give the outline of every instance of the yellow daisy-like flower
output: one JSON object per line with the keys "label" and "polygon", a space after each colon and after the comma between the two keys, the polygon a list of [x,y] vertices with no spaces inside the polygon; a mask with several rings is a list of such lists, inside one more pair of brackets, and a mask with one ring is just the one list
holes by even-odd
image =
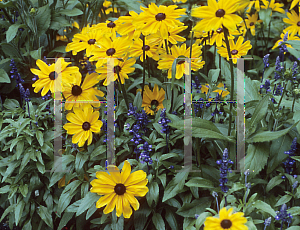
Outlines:
{"label": "yellow daisy-like flower", "polygon": [[[210,45],[213,45],[215,42],[217,46],[222,46],[223,40],[225,40],[224,33],[224,31],[222,27],[219,28],[215,31],[213,31],[210,33],[211,35],[210,41]],[[234,39],[234,37],[230,31],[229,33],[229,38],[227,39]]]}
{"label": "yellow daisy-like flower", "polygon": [[[253,37],[254,35],[255,37],[255,25],[258,23],[262,23],[262,20],[258,20],[258,15],[256,11],[255,14],[251,15],[247,14],[246,15],[248,18],[249,19],[245,19],[246,25],[247,27],[250,31]],[[242,21],[241,26],[245,28],[245,23],[243,22]],[[245,36],[246,32],[246,30],[244,30],[243,36]]]}
{"label": "yellow daisy-like flower", "polygon": [[[167,41],[174,45],[178,43],[179,42],[185,42],[186,40],[185,38],[178,35],[178,34],[187,28],[189,27],[187,26],[178,26],[180,27],[171,28],[169,29]],[[158,47],[165,47],[165,41],[162,37],[161,31],[158,31],[157,33],[147,36],[147,38],[150,42],[154,44],[158,44]]]}
{"label": "yellow daisy-like flower", "polygon": [[169,28],[173,28],[177,26],[181,26],[185,24],[176,19],[180,17],[180,15],[185,15],[185,13],[186,9],[175,9],[179,6],[175,5],[165,6],[163,5],[157,6],[152,2],[149,6],[149,8],[139,7],[145,12],[142,12],[136,20],[135,24],[139,26],[142,30],[144,35],[152,34],[157,32],[159,29],[161,33],[164,40],[168,38],[168,34]]}
{"label": "yellow daisy-like flower", "polygon": [[[158,46],[153,44],[153,40],[152,43],[149,41],[147,37],[145,39],[145,57],[150,57],[157,61],[159,60],[159,55],[157,51],[158,51]],[[135,41],[130,49],[130,56],[133,57],[139,57],[142,62],[143,62],[143,42],[140,38]]]}
{"label": "yellow daisy-like flower", "polygon": [[101,30],[96,30],[88,27],[82,31],[81,33],[74,35],[72,42],[67,45],[66,50],[68,52],[72,50],[76,52],[73,52],[73,56],[75,54],[76,56],[77,52],[79,52],[83,50],[86,50],[86,54],[88,57],[91,56],[91,53],[96,47],[95,43],[103,38],[103,34]]}
{"label": "yellow daisy-like flower", "polygon": [[93,25],[92,29],[93,28],[97,30],[100,30],[103,35],[104,33],[107,37],[111,37],[111,36],[115,37],[119,27],[121,23],[118,20],[114,21],[108,20],[104,23],[100,23]]}
{"label": "yellow daisy-like flower", "polygon": [[135,20],[139,15],[135,12],[134,11],[130,11],[129,14],[129,16],[122,16],[117,19],[118,22],[123,24],[119,26],[118,33],[123,36],[126,35],[128,36],[128,39],[133,39],[135,40],[139,38],[141,34],[141,30],[136,28],[137,27],[133,24]]}
{"label": "yellow daisy-like flower", "polygon": [[[62,35],[56,34],[56,41],[60,40],[63,41],[68,41],[68,38],[64,35]],[[79,29],[79,25],[75,20],[72,24],[72,26],[78,29]],[[66,29],[62,31],[64,31],[64,33],[66,33]]]}
{"label": "yellow daisy-like flower", "polygon": [[[66,67],[72,62],[65,62],[63,58],[59,58],[56,62],[56,63],[49,66],[46,63],[39,59],[36,61],[36,65],[41,69],[39,70],[32,68],[30,69],[32,73],[38,76],[39,78],[32,86],[35,88],[34,91],[36,93],[40,91],[43,87],[41,94],[43,96],[47,94],[49,90],[53,93],[55,92],[54,87],[57,80],[59,84],[60,82],[65,83],[71,83],[74,81],[70,78],[70,74],[74,74],[79,72],[79,68],[75,66],[71,67]],[[62,91],[64,90],[64,86],[62,84]]]}
{"label": "yellow daisy-like flower", "polygon": [[142,197],[146,195],[149,190],[146,185],[147,185],[148,181],[146,173],[144,171],[140,170],[131,173],[131,167],[129,162],[125,160],[121,173],[117,167],[118,166],[110,165],[106,167],[109,173],[105,172],[96,172],[97,179],[95,179],[89,184],[93,185],[89,192],[96,193],[99,195],[104,195],[96,203],[96,208],[100,208],[106,205],[105,209],[103,211],[104,214],[107,214],[113,211],[116,206],[116,214],[119,218],[123,214],[124,218],[130,218],[132,214],[132,210],[131,205],[135,210],[139,210],[139,203],[135,196]]}
{"label": "yellow daisy-like flower", "polygon": [[212,91],[215,92],[219,93],[220,97],[222,98],[226,97],[229,93],[227,90],[227,88],[225,88],[225,84],[224,83],[220,83],[216,86],[219,88],[224,88],[224,91],[223,89],[219,89]]}
{"label": "yellow daisy-like flower", "polygon": [[[112,12],[117,13],[118,11],[116,7],[112,8],[113,7],[109,7],[113,4],[109,1],[105,0],[103,3],[103,6],[105,14],[107,15]],[[100,17],[101,17],[101,14],[97,15]],[[103,11],[101,8],[102,12],[103,12]]]}
{"label": "yellow daisy-like flower", "polygon": [[180,2],[184,3],[188,0],[171,0],[175,3],[180,3]]}
{"label": "yellow daisy-like flower", "polygon": [[293,0],[292,2],[289,10],[293,9],[297,4],[298,3],[299,5],[300,0]]}
{"label": "yellow daisy-like flower", "polygon": [[[196,39],[195,42],[196,45],[200,45],[202,43],[204,39],[208,39],[209,35],[209,30],[208,32],[202,31],[203,32],[194,31],[194,39]],[[189,38],[191,38],[192,30],[189,35]]]}
{"label": "yellow daisy-like flower", "polygon": [[[62,92],[66,100],[65,107],[66,110],[70,110],[74,107],[80,107],[82,108],[86,106],[89,106],[89,104],[93,104],[94,107],[99,107],[100,103],[96,95],[103,97],[104,93],[96,88],[92,87],[100,81],[97,80],[98,74],[96,73],[87,74],[82,85],[81,86],[82,77],[80,73],[79,73],[74,76],[75,80],[75,82],[71,84],[66,84],[64,88],[66,90]],[[88,101],[89,101],[89,103],[85,103]]]}
{"label": "yellow daisy-like flower", "polygon": [[135,58],[132,58],[123,60],[114,59],[114,66],[110,66],[114,68],[110,68],[106,67],[110,65],[106,64],[104,66],[97,69],[96,68],[96,72],[101,73],[98,79],[101,80],[105,79],[105,81],[103,83],[104,86],[106,86],[110,84],[110,83],[107,78],[107,76],[111,76],[113,73],[113,81],[119,80],[118,79],[117,71],[118,71],[120,76],[121,81],[121,85],[125,83],[125,79],[127,79],[129,78],[127,74],[134,72],[135,68],[131,66],[133,66],[135,64],[136,60]]}
{"label": "yellow daisy-like flower", "polygon": [[219,214],[219,218],[215,217],[207,217],[204,223],[204,230],[224,230],[222,229],[231,230],[248,230],[248,226],[244,225],[247,221],[247,220],[244,216],[244,212],[237,212],[233,214],[232,215],[233,209],[234,208],[231,208],[227,211],[225,207],[220,210]]}
{"label": "yellow daisy-like flower", "polygon": [[[144,91],[142,106],[147,114],[151,114],[152,115],[160,109],[162,109],[164,108],[163,103],[164,98],[165,100],[165,92],[163,88],[162,87],[159,91],[158,85],[155,84],[153,91],[150,90],[148,85],[145,86]],[[141,91],[141,89],[137,90],[140,91]]]}
{"label": "yellow daisy-like flower", "polygon": [[75,134],[72,138],[72,143],[76,144],[77,142],[79,147],[82,147],[86,141],[87,139],[88,141],[87,145],[90,145],[92,141],[92,136],[93,138],[92,132],[97,133],[99,133],[101,128],[103,124],[102,121],[98,120],[99,116],[99,111],[94,111],[93,113],[93,109],[91,105],[87,106],[86,106],[82,109],[83,108],[73,107],[73,109],[74,113],[68,113],[66,117],[67,120],[71,122],[64,125],[63,128],[66,129],[68,134]]}
{"label": "yellow daisy-like flower", "polygon": [[[172,78],[172,67],[174,60],[180,56],[190,57],[190,48],[186,49],[186,44],[184,44],[179,47],[174,44],[171,48],[171,54],[163,54],[161,55],[161,59],[158,63],[158,69],[168,70],[168,78]],[[203,67],[205,63],[202,59],[201,54],[202,54],[201,47],[197,45],[194,44],[192,47],[192,58],[200,58],[198,59],[191,59],[191,68],[194,72],[195,71],[202,68]],[[176,69],[176,73],[175,77],[176,79],[180,79],[182,78],[184,73],[187,74],[188,69],[184,69],[186,68],[184,58],[177,63]]]}
{"label": "yellow daisy-like flower", "polygon": [[95,48],[92,52],[93,57],[90,58],[90,61],[97,61],[96,65],[97,69],[107,62],[106,58],[121,58],[125,55],[127,50],[129,49],[132,44],[132,40],[122,37],[113,38],[113,37],[109,38],[105,36],[99,41],[95,43],[101,48]]}
{"label": "yellow daisy-like flower", "polygon": [[[281,8],[285,5],[282,3],[275,3],[275,0],[271,0],[270,2],[267,0],[262,0],[262,1],[264,5],[265,6],[261,6],[262,9],[266,9],[271,8],[272,10],[272,11],[276,11],[280,13],[285,14],[285,10]],[[272,16],[272,12],[271,13]]]}
{"label": "yellow daisy-like flower", "polygon": [[[243,12],[249,5],[250,4],[250,0],[239,0],[238,2],[239,6],[237,10],[238,11],[242,11]],[[252,5],[248,10],[251,11],[249,9],[251,9]]]}
{"label": "yellow daisy-like flower", "polygon": [[289,31],[289,34],[292,36],[298,33],[299,35],[300,33],[300,17],[293,9],[290,14],[288,11],[287,14],[288,18],[284,18],[283,21],[286,23],[292,25],[285,29],[285,31]]}
{"label": "yellow daisy-like flower", "polygon": [[[271,48],[274,49],[278,47],[280,42],[283,42],[284,35],[285,35],[287,31],[285,29],[282,34],[281,32],[280,38],[281,36],[281,39],[277,41],[273,47]],[[288,34],[287,41],[296,40],[300,40],[300,38],[297,36],[292,35]],[[290,44],[286,44],[286,47],[293,48]]]}
{"label": "yellow daisy-like flower", "polygon": [[[252,47],[249,40],[243,43],[244,39],[241,35],[238,39],[235,45],[234,40],[229,40],[229,41],[231,56],[233,63],[236,64],[237,62],[237,58],[240,58],[248,53],[248,52]],[[225,47],[218,47],[218,52],[222,57],[227,58],[228,62],[229,61],[229,57],[225,43],[223,43],[223,46]]]}
{"label": "yellow daisy-like flower", "polygon": [[248,12],[248,14],[251,10],[254,4],[254,6],[256,11],[259,12],[261,8],[260,1],[261,0],[253,0],[248,3],[248,8],[246,12]]}
{"label": "yellow daisy-like flower", "polygon": [[233,0],[229,1],[221,0],[217,2],[214,0],[208,0],[208,6],[203,6],[196,8],[192,9],[191,17],[204,18],[199,22],[197,24],[193,30],[200,31],[207,31],[216,30],[222,26],[227,28],[230,32],[236,30],[236,25],[240,23],[243,19],[239,16],[234,14],[237,10],[239,6],[238,1],[240,0]]}

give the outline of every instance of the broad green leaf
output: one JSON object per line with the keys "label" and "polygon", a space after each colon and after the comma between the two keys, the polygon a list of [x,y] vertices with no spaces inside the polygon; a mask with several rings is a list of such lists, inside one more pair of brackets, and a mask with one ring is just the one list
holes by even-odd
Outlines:
{"label": "broad green leaf", "polygon": [[250,101],[257,100],[261,100],[261,97],[258,92],[259,92],[259,88],[260,82],[256,80],[250,80],[252,79],[246,76],[245,79],[245,103],[249,102]]}
{"label": "broad green leaf", "polygon": [[43,147],[44,142],[43,135],[41,131],[37,131],[36,133],[36,137],[41,147],[42,145]]}
{"label": "broad green leaf", "polygon": [[291,208],[287,210],[287,213],[289,213],[294,216],[299,215],[300,215],[300,207],[298,206],[293,206],[295,207],[291,207]]}
{"label": "broad green leaf", "polygon": [[6,109],[13,110],[14,110],[21,107],[20,106],[20,105],[18,101],[14,99],[6,99],[3,105]]}
{"label": "broad green leaf", "polygon": [[264,167],[267,163],[268,158],[269,154],[269,143],[257,143],[255,144],[249,144],[245,158],[245,168],[250,170],[251,174],[253,171],[253,175],[255,175],[259,173]]}
{"label": "broad green leaf", "polygon": [[9,28],[6,33],[6,39],[8,43],[12,40],[13,40],[17,33],[19,28],[22,25],[18,23],[15,24],[12,24]]}
{"label": "broad green leaf", "polygon": [[216,83],[218,79],[220,73],[220,69],[210,69],[208,74],[208,78],[211,79],[211,83]]}
{"label": "broad green leaf", "polygon": [[292,196],[290,195],[285,195],[283,196],[279,199],[275,205],[275,207],[280,206],[289,202],[292,198]]}
{"label": "broad green leaf", "polygon": [[82,200],[82,202],[81,202],[77,211],[76,216],[79,216],[80,215],[89,208],[94,205],[95,207],[95,202],[100,199],[99,195],[98,195],[95,193],[93,193],[89,192]]}
{"label": "broad green leaf", "polygon": [[198,217],[196,221],[196,229],[199,230],[202,225],[203,225],[205,221],[208,216],[211,216],[211,213],[207,212],[202,212],[204,213],[201,213]]}
{"label": "broad green leaf", "polygon": [[151,207],[154,200],[155,204],[156,206],[158,201],[159,195],[159,187],[157,183],[158,182],[152,182],[149,186],[149,191],[146,195],[147,202],[150,208]]}
{"label": "broad green leaf", "polygon": [[83,154],[85,153],[78,152],[76,155],[75,164],[75,168],[77,171],[83,167],[84,163],[88,160],[89,156],[88,154]]}
{"label": "broad green leaf", "polygon": [[53,229],[53,222],[52,217],[50,213],[47,208],[41,205],[39,207],[38,213],[41,218],[47,225]]}
{"label": "broad green leaf", "polygon": [[193,200],[191,203],[184,203],[183,206],[176,211],[177,214],[182,216],[185,217],[195,217],[195,214],[199,213],[199,214],[204,212],[208,206],[209,207],[210,207],[212,200],[210,197],[201,197],[203,198]]}
{"label": "broad green leaf", "polygon": [[25,204],[24,200],[22,200],[18,203],[17,204],[14,212],[15,214],[15,218],[16,224],[17,226],[21,218],[25,205]]}
{"label": "broad green leaf", "polygon": [[161,162],[168,159],[172,157],[178,157],[178,154],[174,153],[166,153],[168,154],[163,154],[159,157],[158,161],[159,159],[159,162]]}
{"label": "broad green leaf", "polygon": [[26,184],[22,185],[19,186],[19,190],[25,199],[26,195],[27,197],[28,191],[28,185]]}
{"label": "broad green leaf", "polygon": [[298,226],[292,226],[286,229],[287,230],[300,230],[300,227]]}
{"label": "broad green leaf", "polygon": [[8,193],[10,190],[10,185],[6,185],[0,188],[0,194]]}
{"label": "broad green leaf", "polygon": [[37,31],[37,35],[40,36],[44,34],[48,29],[50,25],[51,19],[51,11],[49,7],[49,5],[45,4],[47,5],[41,6],[43,7],[38,8],[37,15],[35,16]]}
{"label": "broad green leaf", "polygon": [[1,69],[0,70],[0,83],[11,83],[11,81],[8,75],[5,70]]}
{"label": "broad green leaf", "polygon": [[290,127],[279,131],[261,131],[253,135],[250,136],[252,137],[246,137],[246,142],[248,143],[263,142],[267,142],[273,140],[275,140],[282,136],[286,134],[294,127],[300,122],[298,121]]}
{"label": "broad green leaf", "polygon": [[66,212],[65,212],[62,217],[60,221],[59,225],[57,229],[63,229],[63,227],[67,225],[67,224],[71,219],[73,217],[74,213]]}
{"label": "broad green leaf", "polygon": [[267,193],[273,188],[281,183],[283,180],[281,177],[281,176],[278,175],[278,176],[273,177],[269,182],[267,185],[266,190]]}
{"label": "broad green leaf", "polygon": [[44,47],[40,47],[38,50],[30,51],[30,56],[34,59],[36,60],[41,59],[42,48]]}
{"label": "broad green leaf", "polygon": [[276,214],[272,207],[268,204],[260,200],[259,200],[255,202],[254,202],[252,206],[264,212],[268,213],[274,217],[275,219]]}
{"label": "broad green leaf", "polygon": [[135,99],[134,100],[133,105],[137,107],[138,108],[140,108],[142,104],[143,99],[142,101],[141,91],[140,93],[139,91],[136,95]]}
{"label": "broad green leaf", "polygon": [[256,127],[259,122],[264,118],[267,112],[269,100],[269,95],[266,95],[258,104],[253,114],[250,122],[250,126],[255,127]]}
{"label": "broad green leaf", "polygon": [[187,170],[183,170],[177,174],[176,175],[170,182],[167,186],[164,192],[164,194],[162,202],[164,202],[170,199],[179,193],[184,187],[185,181],[187,178],[189,173]]}
{"label": "broad green leaf", "polygon": [[57,12],[63,15],[65,15],[71,17],[81,15],[83,14],[83,12],[77,8],[72,8],[74,9],[64,9]]}
{"label": "broad green leaf", "polygon": [[163,219],[161,215],[160,214],[155,212],[152,217],[152,221],[155,226],[157,230],[165,230],[165,224]]}
{"label": "broad green leaf", "polygon": [[209,180],[199,177],[195,177],[191,179],[185,184],[185,185],[189,187],[196,187],[209,188],[213,188],[215,187],[213,183]]}
{"label": "broad green leaf", "polygon": [[7,208],[6,208],[1,217],[0,222],[2,222],[2,220],[6,217],[8,213],[12,212],[15,208],[15,206],[18,204],[13,204],[11,205]]}

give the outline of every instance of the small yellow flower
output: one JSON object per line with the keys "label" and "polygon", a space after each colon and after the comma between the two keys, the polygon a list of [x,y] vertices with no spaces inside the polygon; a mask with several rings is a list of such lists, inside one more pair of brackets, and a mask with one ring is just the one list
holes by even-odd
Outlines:
{"label": "small yellow flower", "polygon": [[[285,10],[281,8],[285,5],[282,3],[275,3],[275,0],[271,0],[270,2],[267,0],[262,0],[262,1],[264,5],[265,6],[261,6],[262,9],[266,9],[271,8],[272,10],[272,11],[276,11],[280,13],[285,14]],[[272,16],[272,12],[271,13]]]}
{"label": "small yellow flower", "polygon": [[[280,42],[283,42],[284,35],[286,34],[287,30],[284,30],[283,33],[281,33],[280,37],[282,38],[278,40],[272,48],[273,49],[277,48],[278,47]],[[287,41],[296,40],[300,40],[300,38],[297,36],[292,35],[288,34]],[[293,48],[290,44],[286,44],[286,47]]]}
{"label": "small yellow flower", "polygon": [[162,109],[164,108],[163,103],[164,98],[165,100],[165,92],[163,88],[162,88],[159,90],[158,86],[155,84],[153,91],[150,90],[148,85],[145,86],[144,91],[142,106],[147,114],[151,114],[152,115],[160,109]]}
{"label": "small yellow flower", "polygon": [[[223,89],[225,90],[219,89],[212,91],[215,92],[219,93],[220,97],[222,98],[226,97],[229,93],[227,90],[227,88]],[[219,88],[224,88],[225,86],[225,84],[221,83],[220,83],[216,86]]]}
{"label": "small yellow flower", "polygon": [[285,31],[289,31],[289,34],[293,36],[294,35],[298,33],[299,35],[300,33],[300,16],[294,11],[296,10],[292,10],[291,13],[287,12],[287,17],[289,18],[284,18],[283,21],[288,24],[290,24],[290,26],[285,29]]}

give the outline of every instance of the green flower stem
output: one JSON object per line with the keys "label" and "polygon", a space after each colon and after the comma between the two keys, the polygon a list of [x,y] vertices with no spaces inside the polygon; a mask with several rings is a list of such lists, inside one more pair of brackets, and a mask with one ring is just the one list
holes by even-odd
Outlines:
{"label": "green flower stem", "polygon": [[118,78],[119,82],[118,80],[120,86],[121,86],[123,97],[124,97],[127,108],[129,111],[129,105],[127,95],[125,88],[125,87],[121,82],[121,80],[118,69],[116,67],[117,76],[118,74]]}
{"label": "green flower stem", "polygon": [[[27,105],[29,118],[31,119],[30,115],[29,102],[27,101],[25,102]],[[30,128],[32,131],[32,126],[31,121],[30,119]]]}
{"label": "green flower stem", "polygon": [[[231,86],[230,97],[230,101],[233,101],[234,87],[234,81],[233,64],[232,59],[230,59],[231,57],[230,47],[228,38],[229,34],[228,30],[225,26],[224,28],[224,33],[225,41],[229,58],[231,77]],[[233,103],[230,103],[230,108],[229,121],[228,136],[230,136],[231,132],[232,113],[232,111]]]}
{"label": "green flower stem", "polygon": [[294,98],[293,98],[292,111],[293,112],[294,112],[294,108],[296,97],[297,96],[293,93]]}
{"label": "green flower stem", "polygon": [[277,108],[279,112],[279,107],[280,105],[284,95],[286,91],[286,88],[287,84],[285,84],[284,89],[279,102]]}
{"label": "green flower stem", "polygon": [[142,91],[142,99],[143,97],[144,90],[145,80],[145,60],[146,62],[145,58],[146,60],[145,53],[145,37],[146,36],[142,35],[143,43],[143,76]]}
{"label": "green flower stem", "polygon": [[166,53],[169,54],[168,46],[168,42],[165,38],[165,43]]}

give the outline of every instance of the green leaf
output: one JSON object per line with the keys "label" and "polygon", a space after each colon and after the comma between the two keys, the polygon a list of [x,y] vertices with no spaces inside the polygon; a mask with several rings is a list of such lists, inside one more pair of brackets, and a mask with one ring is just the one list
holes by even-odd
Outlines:
{"label": "green leaf", "polygon": [[164,221],[162,217],[159,213],[154,213],[152,217],[152,221],[155,226],[157,230],[165,230],[165,225]]}
{"label": "green leaf", "polygon": [[211,79],[211,83],[216,83],[218,79],[220,73],[220,69],[210,69],[208,74],[208,78]]}
{"label": "green leaf", "polygon": [[178,157],[178,154],[174,153],[166,153],[168,154],[164,154],[160,156],[158,160],[160,161],[158,162],[161,162],[168,159],[172,157]]}
{"label": "green leaf", "polygon": [[8,193],[10,190],[10,185],[6,185],[0,188],[0,194]]}
{"label": "green leaf", "polygon": [[280,206],[289,202],[292,198],[292,196],[290,195],[285,195],[283,196],[279,199],[275,205],[275,207],[278,206]]}
{"label": "green leaf", "polygon": [[250,170],[251,174],[253,171],[253,175],[255,175],[259,173],[264,167],[267,163],[268,158],[269,154],[269,143],[258,143],[256,144],[249,144],[245,158],[245,168]]}
{"label": "green leaf", "polygon": [[140,6],[145,7],[146,7],[143,3],[137,0],[118,0],[118,5],[122,6],[129,11],[134,11],[139,14],[140,12],[141,14],[141,11]]}
{"label": "green leaf", "polygon": [[63,229],[63,227],[67,225],[67,224],[71,219],[73,217],[74,213],[66,212],[65,212],[62,217],[60,221],[59,225],[57,229]]}
{"label": "green leaf", "polygon": [[43,147],[44,140],[43,139],[43,135],[41,131],[37,131],[36,133],[36,137],[41,147],[42,145]]}
{"label": "green leaf", "polygon": [[166,211],[165,218],[167,221],[172,230],[177,230],[178,228],[178,226],[176,218],[172,211],[171,211],[167,208],[165,208]]}
{"label": "green leaf", "polygon": [[266,190],[267,193],[273,188],[281,183],[283,180],[281,177],[281,176],[278,175],[278,176],[273,177],[269,182],[267,185]]}
{"label": "green leaf", "polygon": [[67,47],[65,46],[61,46],[57,47],[50,52],[49,52],[48,56],[55,55],[53,54],[60,53],[66,53],[65,48]]}
{"label": "green leaf", "polygon": [[0,70],[0,83],[11,83],[11,81],[8,75],[5,70],[1,69]]}
{"label": "green leaf", "polygon": [[72,8],[74,9],[64,9],[59,11],[58,13],[63,14],[61,15],[71,16],[69,17],[81,15],[84,13],[82,11],[77,8]]}
{"label": "green leaf", "polygon": [[269,100],[269,95],[266,95],[259,103],[255,109],[254,113],[253,114],[250,122],[250,126],[256,128],[257,124],[264,118],[267,112]]}
{"label": "green leaf", "polygon": [[255,202],[254,202],[252,206],[264,212],[268,213],[274,217],[275,219],[276,214],[275,212],[270,205],[260,200],[259,200]]}
{"label": "green leaf", "polygon": [[17,204],[14,212],[15,214],[15,220],[17,226],[21,218],[25,205],[25,204],[24,200],[22,200],[18,203]]}
{"label": "green leaf", "polygon": [[17,204],[13,204],[11,205],[7,208],[6,208],[1,217],[0,222],[2,222],[2,221],[7,215],[9,213],[13,211],[14,211],[15,207]]}
{"label": "green leaf", "polygon": [[134,100],[133,105],[137,107],[138,108],[140,108],[142,104],[142,101],[141,92],[138,92],[136,95],[135,99]]}
{"label": "green leaf", "polygon": [[8,43],[0,43],[1,47],[2,47],[2,51],[8,56],[11,58],[16,58],[16,57],[21,59],[23,57],[20,54],[20,53],[16,47],[12,44]]}
{"label": "green leaf", "polygon": [[94,205],[95,207],[95,202],[101,197],[95,193],[93,193],[89,192],[82,200],[76,213],[76,216],[79,216],[80,215],[89,208]]}
{"label": "green leaf", "polygon": [[187,178],[189,173],[187,170],[183,170],[177,174],[176,175],[170,182],[167,186],[165,190],[162,202],[164,202],[168,200],[178,194],[184,187],[185,181]]}
{"label": "green leaf", "polygon": [[165,189],[166,185],[166,174],[160,174],[162,175],[158,175],[158,177],[161,181],[162,184]]}
{"label": "green leaf", "polygon": [[42,48],[44,47],[40,47],[38,50],[30,51],[30,56],[34,59],[36,60],[41,59]]}
{"label": "green leaf", "polygon": [[209,188],[213,188],[215,187],[213,183],[209,180],[199,177],[195,177],[191,179],[185,184],[185,185],[189,187],[196,187]]}
{"label": "green leaf", "polygon": [[195,217],[195,214],[204,212],[208,206],[209,207],[210,207],[212,200],[210,197],[201,197],[203,198],[193,200],[191,203],[184,203],[183,206],[176,211],[177,214],[182,216],[185,217]]}
{"label": "green leaf", "polygon": [[298,226],[292,226],[286,229],[287,230],[300,230],[300,227]]}
{"label": "green leaf", "polygon": [[38,213],[41,218],[47,225],[53,229],[53,222],[52,217],[47,208],[41,205],[40,204]]}
{"label": "green leaf", "polygon": [[298,206],[293,206],[295,207],[291,207],[291,208],[287,210],[287,213],[289,213],[294,216],[299,215],[300,215],[300,207]]}
{"label": "green leaf", "polygon": [[75,166],[76,171],[78,171],[78,170],[83,168],[84,163],[88,160],[89,156],[88,154],[84,154],[80,152],[79,151],[76,155]]}
{"label": "green leaf", "polygon": [[263,22],[265,30],[269,24],[271,20],[271,16],[272,10],[271,8],[266,8],[268,9],[263,9],[259,11],[259,17]]}
{"label": "green leaf", "polygon": [[246,141],[247,143],[260,142],[267,142],[273,140],[275,140],[282,136],[286,134],[294,127],[299,123],[299,121],[295,123],[290,127],[283,130],[277,131],[261,131],[253,135],[250,136],[252,137],[246,137]]}
{"label": "green leaf", "polygon": [[27,197],[28,191],[28,185],[26,184],[22,185],[19,186],[19,190],[25,199],[26,195]]}
{"label": "green leaf", "polygon": [[9,28],[6,33],[6,38],[8,44],[11,40],[13,40],[17,33],[19,28],[22,25],[18,23],[14,24],[12,24]]}
{"label": "green leaf", "polygon": [[48,4],[47,4],[42,7],[38,8],[37,14],[35,17],[36,24],[37,30],[37,35],[40,36],[44,34],[48,29],[50,25],[51,19],[51,11]]}
{"label": "green leaf", "polygon": [[16,108],[20,108],[20,105],[18,101],[14,99],[6,99],[3,105],[5,108],[11,110],[15,110]]}
{"label": "green leaf", "polygon": [[155,204],[156,206],[158,201],[159,195],[159,187],[157,183],[158,182],[152,182],[149,186],[149,191],[146,196],[147,202],[150,208],[151,207],[154,200]]}
{"label": "green leaf", "polygon": [[211,213],[206,212],[202,212],[204,213],[201,213],[198,217],[196,221],[196,225],[195,225],[197,230],[201,229],[200,228],[204,223],[207,217],[211,216]]}
{"label": "green leaf", "polygon": [[246,103],[250,101],[257,100],[261,100],[261,97],[258,92],[259,92],[259,90],[260,82],[256,80],[250,80],[252,79],[246,76],[245,77],[245,103]]}

